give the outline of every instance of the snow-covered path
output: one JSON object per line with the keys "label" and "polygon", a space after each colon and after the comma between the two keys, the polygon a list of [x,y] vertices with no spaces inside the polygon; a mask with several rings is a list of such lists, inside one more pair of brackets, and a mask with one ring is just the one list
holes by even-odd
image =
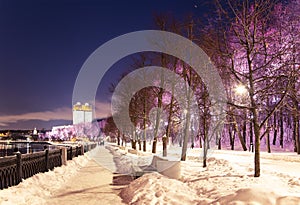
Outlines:
{"label": "snow-covered path", "polygon": [[116,168],[115,163],[113,157],[113,156],[109,151],[109,150],[104,147],[106,146],[98,146],[95,151],[87,153],[88,156],[92,159],[98,164],[103,167],[109,170],[113,173],[115,173],[116,172]]}
{"label": "snow-covered path", "polygon": [[68,180],[64,186],[57,190],[52,193],[50,197],[46,199],[46,203],[44,203],[48,205],[59,204],[70,205],[79,204],[90,205],[103,204],[108,205],[123,204],[122,199],[118,196],[120,187],[113,185],[113,176],[111,172],[95,163],[94,161],[90,160],[86,165],[78,171],[78,173]]}
{"label": "snow-covered path", "polygon": [[[118,195],[120,189],[130,182],[131,178],[120,177],[112,173],[109,169],[113,169],[114,165],[112,155],[103,147],[98,147],[82,156],[79,156],[67,162],[67,166],[58,167],[51,171],[37,174],[25,180],[17,186],[11,187],[0,191],[0,205],[23,205],[64,204],[68,205],[79,204],[91,205],[98,204],[109,204],[113,205],[118,204],[122,204],[122,200]],[[108,168],[105,168],[99,164],[105,165]]]}
{"label": "snow-covered path", "polygon": [[[52,205],[57,204],[71,205],[78,204],[90,205],[101,204],[109,205],[122,204],[122,199],[118,196],[120,189],[124,187],[122,183],[126,183],[126,179],[124,176],[121,184],[120,179],[122,177],[112,173],[116,170],[112,154],[103,146],[97,146],[93,151],[86,154],[90,159],[84,167],[83,167],[59,189],[55,190],[51,195],[46,201],[46,204]],[[131,178],[127,178],[127,180],[131,180]],[[119,179],[119,181],[115,180]]]}

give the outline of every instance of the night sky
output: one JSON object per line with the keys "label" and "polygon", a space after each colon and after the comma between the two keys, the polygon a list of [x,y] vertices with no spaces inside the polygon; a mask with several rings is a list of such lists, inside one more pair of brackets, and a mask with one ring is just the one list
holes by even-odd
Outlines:
{"label": "night sky", "polygon": [[[49,129],[55,125],[72,124],[72,97],[73,87],[78,73],[82,65],[91,53],[106,41],[123,34],[134,31],[149,29],[154,29],[153,16],[157,13],[170,13],[178,18],[182,18],[191,13],[201,16],[205,11],[203,1],[181,0],[166,0],[162,1],[156,0],[135,1],[123,0],[116,1],[106,0],[18,0],[0,0],[0,66],[1,78],[0,93],[1,97],[0,104],[0,129],[31,129],[35,127]],[[97,97],[98,110],[97,117],[106,116],[109,111],[109,85],[113,79],[118,79],[126,66],[120,66],[116,65],[99,86]]]}

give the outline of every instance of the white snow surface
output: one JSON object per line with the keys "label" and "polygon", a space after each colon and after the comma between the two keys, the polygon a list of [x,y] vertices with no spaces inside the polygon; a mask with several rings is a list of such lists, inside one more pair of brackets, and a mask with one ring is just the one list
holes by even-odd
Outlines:
{"label": "white snow surface", "polygon": [[24,180],[16,186],[10,187],[6,189],[0,190],[0,205],[37,205],[44,204],[46,199],[51,196],[52,193],[62,187],[70,178],[76,174],[78,170],[86,165],[89,159],[86,155],[84,156],[79,156],[73,159],[74,160],[67,161],[67,165],[62,165],[64,166],[54,168],[54,170],[43,173],[39,173],[31,177]]}
{"label": "white snow surface", "polygon": [[[134,181],[127,187],[123,189],[120,195],[126,203],[131,204],[188,204],[241,205],[300,205],[300,157],[293,153],[261,153],[261,176],[254,178],[254,153],[238,151],[215,150],[211,152],[207,161],[208,165],[206,168],[202,168],[201,149],[194,149],[188,151],[188,157],[187,161],[181,163],[181,179],[177,180],[168,178],[158,173],[154,173],[146,174]],[[112,153],[115,155],[118,169],[125,172],[130,170],[130,166],[135,165],[144,164],[149,158],[150,153],[147,154],[143,153],[144,156],[137,156],[115,148]],[[170,147],[168,151],[169,157],[173,160],[180,157],[180,151],[174,147]],[[158,150],[163,149],[159,146]]]}
{"label": "white snow surface", "polygon": [[[166,177],[156,172],[146,174],[139,178],[133,181],[121,191],[120,195],[125,203],[138,205],[141,204],[149,205],[170,204],[193,204],[204,205],[208,204],[221,205],[300,205],[300,157],[293,153],[261,153],[261,176],[257,178],[253,177],[254,154],[249,152],[217,150],[211,153],[208,159],[208,168],[202,168],[202,160],[198,157],[201,153],[201,149],[193,149],[188,152],[187,161],[181,163],[181,178],[178,180]],[[86,165],[87,161],[92,159],[85,155],[79,157],[67,162],[67,166],[58,167],[52,171],[38,174],[24,181],[18,185],[0,191],[0,205],[13,204],[43,204],[46,198],[49,198],[54,191],[58,189],[70,179],[78,170]],[[117,172],[122,173],[130,173],[133,165],[138,166],[150,164],[152,159],[152,154],[149,152],[144,153],[139,151],[137,155],[128,153],[127,150],[121,150],[114,146],[110,146],[110,151],[114,156]],[[171,146],[168,151],[170,158],[178,158],[178,150]],[[161,150],[160,146],[156,149]]]}

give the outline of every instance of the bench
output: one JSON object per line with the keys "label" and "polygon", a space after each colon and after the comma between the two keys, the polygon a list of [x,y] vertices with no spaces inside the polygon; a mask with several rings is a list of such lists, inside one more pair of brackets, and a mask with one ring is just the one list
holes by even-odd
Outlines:
{"label": "bench", "polygon": [[122,150],[123,150],[127,149],[123,146],[120,146],[118,147]]}
{"label": "bench", "polygon": [[138,152],[137,150],[133,149],[128,149],[128,153],[135,154],[139,153]]}
{"label": "bench", "polygon": [[132,168],[132,176],[135,180],[136,179],[147,173],[158,172],[161,174],[170,178],[179,179],[180,177],[180,171],[181,167],[180,165],[180,161],[169,161],[169,160],[155,155],[154,157],[153,155],[152,161],[150,165],[142,166],[140,166],[132,165],[131,170]]}

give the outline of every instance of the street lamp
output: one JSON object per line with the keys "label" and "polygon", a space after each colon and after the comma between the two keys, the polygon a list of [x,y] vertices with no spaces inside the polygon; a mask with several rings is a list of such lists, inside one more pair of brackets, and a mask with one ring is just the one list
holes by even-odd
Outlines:
{"label": "street lamp", "polygon": [[244,86],[246,85],[240,84],[238,85],[234,88],[235,93],[242,96],[246,94],[247,92],[247,88]]}

